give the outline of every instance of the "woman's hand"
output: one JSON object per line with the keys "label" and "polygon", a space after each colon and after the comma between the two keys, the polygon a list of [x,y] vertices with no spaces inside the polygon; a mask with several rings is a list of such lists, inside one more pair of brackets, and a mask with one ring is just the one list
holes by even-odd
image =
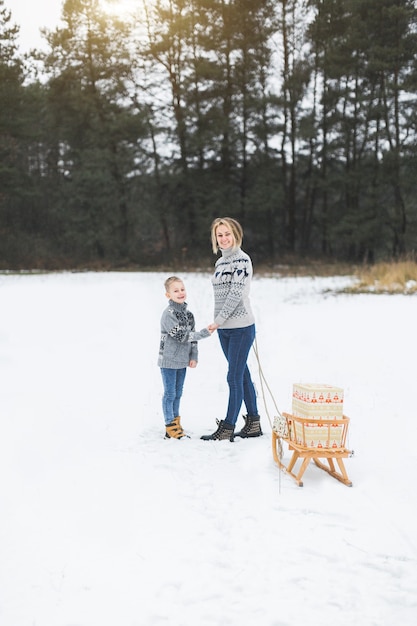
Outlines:
{"label": "woman's hand", "polygon": [[218,325],[214,323],[213,323],[208,326],[208,330],[212,333],[218,329],[219,325]]}

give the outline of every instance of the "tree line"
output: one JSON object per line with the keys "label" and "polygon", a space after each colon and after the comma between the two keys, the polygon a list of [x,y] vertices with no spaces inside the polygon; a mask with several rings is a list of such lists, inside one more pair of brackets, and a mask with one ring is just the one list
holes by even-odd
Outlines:
{"label": "tree line", "polygon": [[64,0],[59,26],[43,32],[45,47],[22,56],[18,49],[19,28],[5,0],[0,0],[0,268],[138,267],[177,262],[194,266],[210,258],[209,228],[213,217],[228,215],[238,218],[245,228],[244,246],[258,262],[275,263],[287,257],[320,257],[337,260],[370,262],[414,253],[417,248],[416,164],[417,154],[417,6],[412,0],[138,0],[136,14],[119,17],[108,0]]}

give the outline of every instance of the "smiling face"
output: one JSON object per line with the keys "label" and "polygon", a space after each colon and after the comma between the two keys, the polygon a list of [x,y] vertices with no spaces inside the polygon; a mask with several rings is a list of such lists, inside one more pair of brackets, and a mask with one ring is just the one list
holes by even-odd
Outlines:
{"label": "smiling face", "polygon": [[241,246],[243,238],[243,230],[239,222],[233,218],[229,217],[223,217],[221,218],[217,218],[212,222],[210,234],[213,253],[217,254],[219,250],[231,250],[239,248]]}
{"label": "smiling face", "polygon": [[235,244],[235,240],[233,234],[229,228],[223,224],[219,224],[216,229],[216,237],[217,243],[220,249],[226,250],[232,248]]}
{"label": "smiling face", "polygon": [[175,281],[171,282],[166,293],[166,297],[177,303],[181,303],[185,301],[187,296],[186,291],[184,284],[180,279]]}

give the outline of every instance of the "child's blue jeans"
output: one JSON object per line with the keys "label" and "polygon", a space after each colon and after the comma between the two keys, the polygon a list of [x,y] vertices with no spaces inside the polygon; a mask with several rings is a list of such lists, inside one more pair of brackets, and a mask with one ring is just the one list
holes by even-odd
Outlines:
{"label": "child's blue jeans", "polygon": [[227,380],[229,387],[229,400],[225,422],[235,426],[241,407],[243,401],[248,415],[254,416],[258,414],[257,405],[256,393],[247,364],[247,359],[255,337],[255,324],[247,327],[230,329],[218,329],[218,334],[221,346],[228,362],[228,367]]}
{"label": "child's blue jeans", "polygon": [[165,424],[169,424],[173,421],[175,417],[179,416],[179,409],[186,373],[186,368],[177,369],[165,368],[160,368],[163,382],[164,391],[162,403]]}

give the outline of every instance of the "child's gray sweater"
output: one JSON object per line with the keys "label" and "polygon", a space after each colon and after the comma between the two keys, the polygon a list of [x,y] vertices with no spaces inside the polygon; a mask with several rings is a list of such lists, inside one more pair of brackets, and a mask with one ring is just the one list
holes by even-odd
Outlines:
{"label": "child's gray sweater", "polygon": [[189,365],[190,360],[198,361],[198,350],[197,341],[210,336],[210,332],[205,328],[197,333],[195,330],[195,322],[193,314],[187,308],[187,303],[176,303],[169,299],[169,305],[163,312],[161,319],[161,335],[158,362],[158,366],[162,368],[177,369],[182,369]]}

